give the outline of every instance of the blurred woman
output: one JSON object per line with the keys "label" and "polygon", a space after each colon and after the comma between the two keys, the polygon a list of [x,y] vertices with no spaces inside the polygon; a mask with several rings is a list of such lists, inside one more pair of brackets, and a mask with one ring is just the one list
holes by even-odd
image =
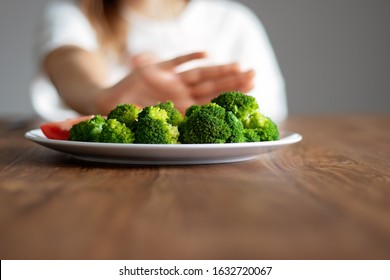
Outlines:
{"label": "blurred woman", "polygon": [[50,120],[59,120],[82,114],[106,114],[119,103],[133,103],[143,107],[156,104],[161,101],[171,100],[182,113],[192,104],[204,104],[223,91],[237,90],[251,94],[257,98],[262,112],[276,120],[284,118],[287,112],[283,80],[269,41],[261,24],[250,10],[238,3],[222,0],[89,0],[70,1],[63,0],[52,2],[46,7],[40,22],[37,40],[37,56],[40,69],[39,76],[34,82],[32,92],[32,99],[35,110],[44,118]]}

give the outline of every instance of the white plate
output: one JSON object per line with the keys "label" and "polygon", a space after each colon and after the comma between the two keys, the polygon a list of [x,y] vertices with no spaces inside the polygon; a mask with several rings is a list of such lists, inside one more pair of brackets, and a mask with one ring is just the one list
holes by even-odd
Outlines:
{"label": "white plate", "polygon": [[299,142],[302,138],[301,134],[290,132],[285,132],[281,134],[281,139],[276,141],[245,143],[213,144],[127,144],[102,143],[82,142],[60,140],[54,140],[46,138],[40,129],[36,129],[27,132],[24,137],[36,143],[51,149],[69,154],[74,158],[87,161],[111,163],[133,164],[154,165],[178,165],[228,163],[251,160],[263,153],[267,153],[284,146]]}

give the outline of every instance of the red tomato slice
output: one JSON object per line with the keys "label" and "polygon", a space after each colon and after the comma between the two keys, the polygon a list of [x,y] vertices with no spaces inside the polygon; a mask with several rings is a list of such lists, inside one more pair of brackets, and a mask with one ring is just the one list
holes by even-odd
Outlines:
{"label": "red tomato slice", "polygon": [[68,140],[71,127],[76,124],[82,121],[88,120],[94,117],[95,116],[91,115],[89,116],[85,116],[69,119],[63,121],[53,122],[48,122],[41,125],[40,124],[40,128],[46,137],[50,139],[61,140]]}

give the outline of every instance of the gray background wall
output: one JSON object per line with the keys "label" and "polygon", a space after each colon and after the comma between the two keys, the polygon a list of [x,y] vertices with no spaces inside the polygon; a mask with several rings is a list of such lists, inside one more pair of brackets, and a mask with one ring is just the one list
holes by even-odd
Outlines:
{"label": "gray background wall", "polygon": [[[269,34],[286,80],[290,114],[353,112],[390,112],[390,0],[241,0],[259,15]],[[0,115],[13,114],[21,112],[29,115],[33,113],[28,94],[28,89],[33,70],[32,43],[33,39],[34,23],[46,0],[6,0],[0,2]]]}

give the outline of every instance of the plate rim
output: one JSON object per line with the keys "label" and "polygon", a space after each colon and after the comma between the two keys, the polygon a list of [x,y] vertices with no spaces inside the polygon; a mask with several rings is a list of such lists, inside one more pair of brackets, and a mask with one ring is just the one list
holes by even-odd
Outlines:
{"label": "plate rim", "polygon": [[287,131],[282,131],[286,136],[278,140],[268,141],[255,142],[233,143],[224,143],[220,144],[216,143],[202,144],[150,144],[128,143],[111,143],[89,142],[62,140],[50,139],[45,136],[39,127],[38,129],[33,129],[25,132],[25,138],[37,143],[58,144],[58,145],[88,147],[94,146],[96,147],[127,148],[131,147],[135,149],[155,148],[174,149],[192,149],[196,148],[203,149],[214,148],[212,149],[225,147],[228,148],[251,147],[265,147],[285,145],[297,143],[303,140],[303,136],[297,132]]}
{"label": "plate rim", "polygon": [[280,140],[259,142],[212,144],[138,144],[106,143],[88,142],[48,139],[39,128],[25,132],[25,137],[29,140],[46,148],[69,155],[73,158],[89,162],[114,163],[132,165],[191,165],[232,163],[252,160],[264,153],[267,153],[287,145],[299,142],[304,138],[299,133],[288,131],[282,131],[283,136]]}

